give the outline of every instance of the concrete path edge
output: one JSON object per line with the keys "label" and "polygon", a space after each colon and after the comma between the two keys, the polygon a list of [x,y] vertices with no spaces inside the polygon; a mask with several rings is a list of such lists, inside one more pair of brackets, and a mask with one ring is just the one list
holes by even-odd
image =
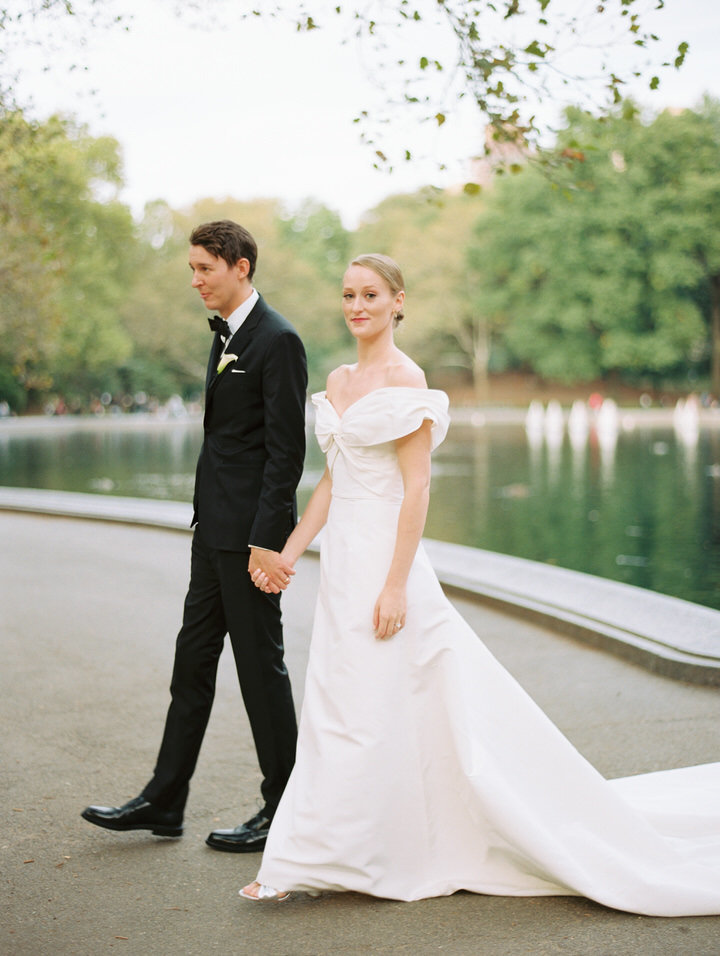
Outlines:
{"label": "concrete path edge", "polygon": [[[699,684],[720,686],[720,611],[641,588],[538,562],[426,538],[424,545],[443,587],[546,625],[565,634],[633,662],[664,676]],[[142,525],[189,532],[192,508],[185,502],[119,497],[39,489],[0,487],[0,510],[5,510]],[[310,548],[319,551],[319,538]]]}

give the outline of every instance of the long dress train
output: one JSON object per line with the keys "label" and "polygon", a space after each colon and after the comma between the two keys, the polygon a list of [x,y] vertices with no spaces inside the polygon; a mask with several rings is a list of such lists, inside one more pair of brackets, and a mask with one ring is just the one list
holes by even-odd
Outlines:
{"label": "long dress train", "polygon": [[581,895],[618,909],[660,916],[720,914],[720,763],[606,781],[576,750],[486,648],[445,597],[421,545],[409,577],[406,625],[391,641],[376,641],[371,626],[373,608],[390,564],[403,488],[393,442],[431,420],[435,448],[448,431],[447,395],[434,390],[392,387],[373,390],[339,416],[323,392],[314,396],[317,435],[333,477],[333,496],[321,548],[321,574],[300,725],[296,765],[272,825],[258,879],[282,890],[350,890],[398,900],[413,900],[465,891],[503,895]]}

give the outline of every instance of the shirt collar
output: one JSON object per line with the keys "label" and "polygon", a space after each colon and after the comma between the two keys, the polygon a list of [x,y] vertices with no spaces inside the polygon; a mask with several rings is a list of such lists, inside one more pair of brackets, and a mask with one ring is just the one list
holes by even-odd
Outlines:
{"label": "shirt collar", "polygon": [[231,331],[231,335],[234,335],[242,325],[258,301],[259,297],[257,290],[254,287],[250,295],[227,319],[227,321]]}

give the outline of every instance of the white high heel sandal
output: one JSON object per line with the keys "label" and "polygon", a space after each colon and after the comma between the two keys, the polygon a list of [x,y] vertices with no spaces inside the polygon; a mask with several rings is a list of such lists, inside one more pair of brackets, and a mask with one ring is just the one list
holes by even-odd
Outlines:
{"label": "white high heel sandal", "polygon": [[[290,892],[282,892],[263,884],[258,884],[256,881],[239,890],[239,895],[243,898],[253,902],[284,902],[290,898]],[[258,891],[256,895],[246,892],[247,888],[258,885]]]}

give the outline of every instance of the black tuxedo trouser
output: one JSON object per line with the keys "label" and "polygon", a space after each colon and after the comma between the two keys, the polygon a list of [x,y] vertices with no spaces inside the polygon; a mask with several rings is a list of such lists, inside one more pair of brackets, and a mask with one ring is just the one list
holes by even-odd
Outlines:
{"label": "black tuxedo trouser", "polygon": [[263,780],[261,790],[270,817],[274,813],[288,779],[295,757],[297,726],[289,678],[285,664],[279,595],[267,594],[254,587],[248,572],[248,553],[211,549],[203,540],[198,525],[193,536],[190,583],[184,606],[183,626],[178,634],[171,688],[171,702],[153,778],[143,790],[143,796],[160,808],[183,811],[214,699],[217,668],[226,633],[229,633],[244,703],[249,719]]}

